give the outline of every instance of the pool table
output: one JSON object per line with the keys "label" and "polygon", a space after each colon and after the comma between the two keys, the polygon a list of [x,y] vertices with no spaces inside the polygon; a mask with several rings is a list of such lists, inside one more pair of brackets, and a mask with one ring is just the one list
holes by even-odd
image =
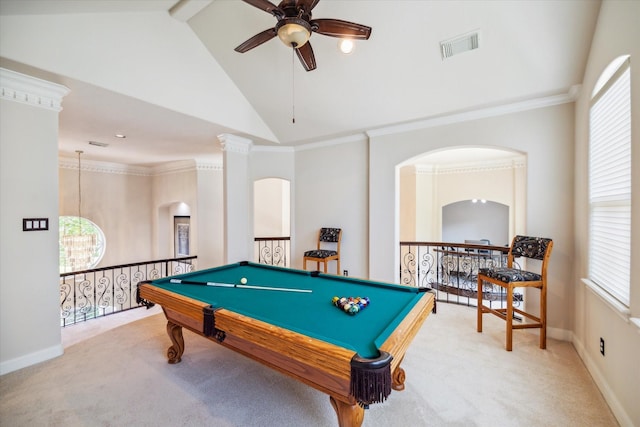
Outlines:
{"label": "pool table", "polygon": [[[385,400],[393,389],[404,389],[405,373],[400,364],[411,342],[434,306],[434,295],[425,288],[417,288],[320,273],[244,262],[209,269],[140,283],[138,287],[138,299],[142,304],[160,304],[168,321],[167,331],[172,344],[167,353],[169,363],[179,363],[184,352],[183,327],[298,380],[329,395],[340,426],[361,426],[367,406]],[[349,314],[331,302],[334,297],[369,297],[369,304],[355,314]]]}

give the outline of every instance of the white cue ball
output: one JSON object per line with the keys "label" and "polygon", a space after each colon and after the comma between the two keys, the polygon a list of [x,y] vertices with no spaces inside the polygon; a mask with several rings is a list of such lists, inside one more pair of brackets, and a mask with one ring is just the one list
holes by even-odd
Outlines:
{"label": "white cue ball", "polygon": [[247,279],[243,277],[242,279],[241,277],[240,283],[243,284],[243,285],[247,283]]}

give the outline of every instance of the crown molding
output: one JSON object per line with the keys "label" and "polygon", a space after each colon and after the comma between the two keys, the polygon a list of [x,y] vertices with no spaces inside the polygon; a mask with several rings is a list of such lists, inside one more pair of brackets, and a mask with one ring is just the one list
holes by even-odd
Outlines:
{"label": "crown molding", "polygon": [[[84,172],[94,172],[121,175],[146,176],[158,176],[177,173],[200,171],[222,171],[224,165],[188,160],[173,162],[151,167],[139,166],[133,166],[124,164],[82,159],[80,163],[81,170]],[[63,169],[78,170],[78,159],[69,157],[59,157],[59,168]]]}
{"label": "crown molding", "polygon": [[248,154],[251,150],[253,144],[251,140],[231,134],[222,134],[217,136],[221,144],[223,152],[232,152],[240,154]]}
{"label": "crown molding", "polygon": [[221,172],[225,169],[224,168],[223,164],[217,163],[212,163],[196,161],[196,170],[199,171],[206,171]]}
{"label": "crown molding", "polygon": [[296,147],[296,151],[303,151],[312,149],[323,148],[336,145],[356,142],[361,141],[367,141],[367,133],[357,133],[351,135],[325,140],[320,142],[316,142],[302,145]]}
{"label": "crown molding", "polygon": [[270,146],[255,145],[252,147],[252,151],[259,152],[265,152],[288,153],[292,153],[296,151],[295,147],[291,146],[276,146],[278,147]]}
{"label": "crown molding", "polygon": [[435,117],[369,130],[366,133],[369,138],[415,131],[427,128],[453,124],[463,122],[503,115],[519,112],[574,102],[578,97],[581,89],[581,85],[574,85],[565,93],[522,101],[483,108],[479,108],[474,110]]}
{"label": "crown molding", "polygon": [[526,160],[522,157],[506,160],[484,161],[480,164],[472,162],[442,165],[416,165],[415,168],[416,174],[421,175],[439,175],[463,173],[484,172],[490,172],[500,170],[506,170],[524,168],[526,165]]}
{"label": "crown molding", "polygon": [[[153,172],[151,168],[139,166],[132,166],[124,164],[106,162],[82,159],[80,163],[80,170],[84,172],[94,172],[114,174],[123,175],[152,176]],[[63,157],[59,157],[59,168],[64,169],[79,170],[79,163],[77,158]]]}
{"label": "crown molding", "polygon": [[50,110],[58,112],[62,111],[62,98],[67,95],[70,91],[67,87],[23,74],[0,67],[0,98]]}

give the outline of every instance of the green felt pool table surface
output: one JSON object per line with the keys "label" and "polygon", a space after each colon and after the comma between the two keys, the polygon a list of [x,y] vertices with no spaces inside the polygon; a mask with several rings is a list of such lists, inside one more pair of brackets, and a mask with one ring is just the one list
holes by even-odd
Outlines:
{"label": "green felt pool table surface", "polygon": [[[244,262],[151,281],[154,286],[209,304],[216,308],[223,308],[261,321],[352,350],[364,358],[376,357],[381,345],[404,317],[425,294],[416,288],[300,270],[282,268]],[[349,315],[331,303],[334,296],[343,297],[369,297],[370,304],[355,315]],[[191,282],[213,282],[227,284],[241,284],[242,277],[247,279],[247,285],[307,290],[312,292],[297,292],[220,287],[194,284],[171,283],[171,279],[180,279]]]}

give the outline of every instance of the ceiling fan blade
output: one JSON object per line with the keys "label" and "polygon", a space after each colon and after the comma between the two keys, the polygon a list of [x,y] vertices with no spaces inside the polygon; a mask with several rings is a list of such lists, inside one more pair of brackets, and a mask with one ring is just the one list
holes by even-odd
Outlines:
{"label": "ceiling fan blade", "polygon": [[316,69],[316,63],[315,58],[311,44],[308,42],[299,48],[295,49],[297,55],[299,59],[306,71],[311,71]]}
{"label": "ceiling fan blade", "polygon": [[371,31],[371,27],[351,22],[335,19],[317,19],[309,21],[312,29],[312,30],[320,34],[333,37],[346,38],[350,38],[358,40],[366,40],[370,37]]}
{"label": "ceiling fan blade", "polygon": [[234,50],[241,53],[244,53],[274,38],[277,34],[275,28],[270,28],[255,35],[247,40],[243,43],[236,47]]}
{"label": "ceiling fan blade", "polygon": [[280,17],[284,17],[284,11],[279,7],[267,0],[243,0],[244,2],[253,6],[259,9],[267,12],[275,16]]}
{"label": "ceiling fan blade", "polygon": [[297,0],[296,6],[301,9],[308,13],[312,11],[315,6],[317,5],[320,0]]}

